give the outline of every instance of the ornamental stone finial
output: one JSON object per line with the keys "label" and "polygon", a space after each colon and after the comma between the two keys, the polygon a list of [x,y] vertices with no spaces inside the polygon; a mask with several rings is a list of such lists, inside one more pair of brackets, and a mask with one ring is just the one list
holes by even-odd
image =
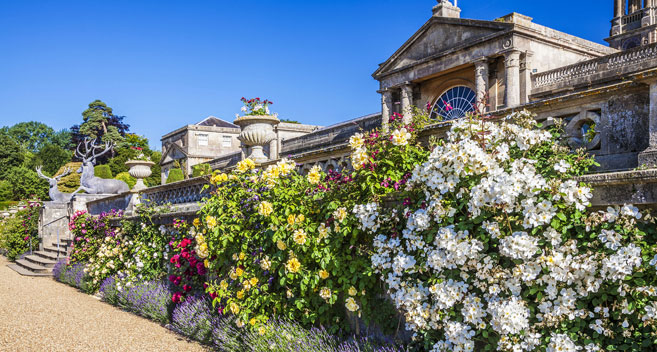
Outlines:
{"label": "ornamental stone finial", "polygon": [[438,3],[439,4],[433,7],[433,17],[437,17],[460,18],[460,14],[461,10],[457,6],[457,0],[454,0],[454,4],[449,0],[437,0]]}

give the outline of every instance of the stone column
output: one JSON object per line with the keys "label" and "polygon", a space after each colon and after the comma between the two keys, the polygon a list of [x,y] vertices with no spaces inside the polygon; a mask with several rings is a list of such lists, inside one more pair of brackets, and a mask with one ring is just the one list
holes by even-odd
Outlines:
{"label": "stone column", "polygon": [[487,59],[485,57],[475,61],[475,84],[476,100],[477,110],[480,112],[486,112],[487,108],[488,98],[488,92],[489,80],[488,82],[489,74],[489,67]]}
{"label": "stone column", "polygon": [[623,16],[624,4],[624,0],[614,0],[614,18],[620,17]]}
{"label": "stone column", "polygon": [[413,91],[413,86],[409,83],[411,82],[406,82],[401,88],[401,114],[403,115],[403,119],[404,123],[410,123],[412,120]]}
{"label": "stone column", "polygon": [[507,108],[513,108],[520,105],[520,56],[521,52],[516,50],[512,50],[505,53],[505,100]]}
{"label": "stone column", "polygon": [[390,117],[392,113],[392,93],[390,89],[387,89],[379,91],[382,97],[382,124],[383,128],[387,130],[387,127],[389,124]]}
{"label": "stone column", "polygon": [[652,168],[657,167],[657,80],[655,80],[650,82],[650,91],[649,96],[650,100],[649,115],[649,145],[644,151],[639,154],[638,159],[639,166],[645,165]]}

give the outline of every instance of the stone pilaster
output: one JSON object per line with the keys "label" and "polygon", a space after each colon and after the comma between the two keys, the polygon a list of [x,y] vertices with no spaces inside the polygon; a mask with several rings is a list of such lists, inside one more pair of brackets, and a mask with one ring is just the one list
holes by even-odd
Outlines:
{"label": "stone pilaster", "polygon": [[622,17],[624,13],[624,0],[614,0],[614,16],[615,18]]}
{"label": "stone pilaster", "polygon": [[521,52],[516,50],[512,50],[505,53],[505,100],[507,108],[513,108],[520,105],[520,58]]}
{"label": "stone pilaster", "polygon": [[475,61],[475,86],[476,98],[477,110],[483,113],[487,111],[489,80],[488,82],[489,74],[489,65],[486,57]]}
{"label": "stone pilaster", "polygon": [[408,82],[401,86],[401,114],[403,115],[403,119],[405,123],[410,123],[412,120],[413,91],[413,87],[410,82]]}
{"label": "stone pilaster", "polygon": [[657,167],[657,80],[648,83],[650,84],[650,91],[649,95],[650,99],[649,118],[649,144],[648,148],[639,154],[638,159],[639,166],[644,165],[653,168]]}
{"label": "stone pilaster", "polygon": [[387,130],[392,112],[393,106],[392,97],[392,93],[390,89],[386,89],[378,92],[381,94],[382,100],[382,124],[383,128]]}

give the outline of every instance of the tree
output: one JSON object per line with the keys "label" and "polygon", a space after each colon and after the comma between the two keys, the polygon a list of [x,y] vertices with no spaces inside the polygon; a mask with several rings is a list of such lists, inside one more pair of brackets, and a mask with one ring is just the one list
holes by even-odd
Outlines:
{"label": "tree", "polygon": [[127,131],[129,130],[129,125],[123,123],[124,116],[118,116],[114,114],[112,108],[107,106],[105,103],[99,100],[94,100],[82,114],[83,118],[83,123],[79,125],[75,125],[71,129],[74,144],[77,145],[82,142],[84,138],[97,139],[103,142],[112,142],[116,144],[123,142]]}
{"label": "tree", "polygon": [[49,126],[43,123],[34,121],[22,122],[9,127],[3,127],[1,130],[12,138],[26,151],[33,153],[37,153],[47,145],[54,144],[59,146],[64,149],[70,149],[71,145],[71,138],[70,131],[65,129],[57,132]]}
{"label": "tree", "polygon": [[55,144],[50,144],[43,147],[36,155],[34,159],[31,163],[32,168],[39,166],[43,166],[43,170],[49,174],[53,174],[57,172],[61,166],[71,161],[72,153]]}
{"label": "tree", "polygon": [[21,150],[20,146],[9,134],[5,133],[0,133],[0,179],[4,179],[8,171],[14,167],[21,166],[25,158]]}
{"label": "tree", "polygon": [[40,199],[47,199],[48,197],[49,185],[47,180],[40,178],[36,172],[23,166],[11,168],[6,174],[4,178],[11,186],[13,193],[13,200],[21,200],[36,197]]}

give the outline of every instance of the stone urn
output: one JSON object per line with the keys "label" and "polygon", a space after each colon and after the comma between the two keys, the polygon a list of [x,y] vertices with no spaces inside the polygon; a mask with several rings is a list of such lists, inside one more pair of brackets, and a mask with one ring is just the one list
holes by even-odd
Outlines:
{"label": "stone urn", "polygon": [[154,165],[154,162],[143,160],[130,160],[124,163],[129,167],[129,174],[137,180],[135,185],[132,189],[132,191],[139,191],[143,190],[147,188],[142,180],[152,175],[151,167]]}
{"label": "stone urn", "polygon": [[238,117],[233,123],[241,127],[241,132],[238,138],[240,141],[251,149],[251,153],[247,157],[258,163],[262,163],[267,161],[270,159],[263,153],[263,147],[276,138],[274,127],[280,123],[280,121],[277,117],[270,115],[249,115]]}

